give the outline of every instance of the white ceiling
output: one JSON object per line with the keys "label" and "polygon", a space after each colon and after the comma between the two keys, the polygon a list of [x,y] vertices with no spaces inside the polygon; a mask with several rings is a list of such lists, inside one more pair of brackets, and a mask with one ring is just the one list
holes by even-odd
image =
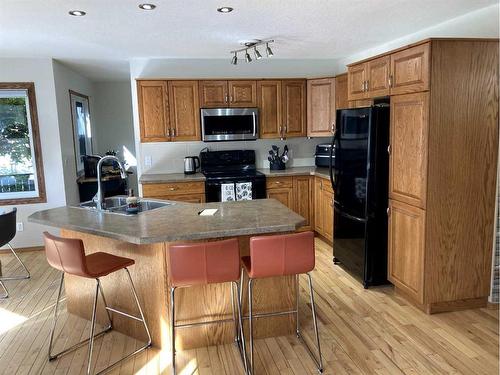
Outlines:
{"label": "white ceiling", "polygon": [[[128,60],[134,58],[230,58],[229,51],[237,46],[240,40],[274,38],[276,57],[290,59],[304,58],[319,59],[339,59],[484,7],[499,3],[497,0],[145,0],[157,4],[155,11],[143,11],[136,6],[143,0],[0,0],[0,57],[50,57],[58,59],[76,68],[95,73],[93,78],[123,78],[128,76]],[[88,14],[83,17],[70,17],[67,12],[73,9],[84,10]],[[221,6],[232,6],[235,10],[229,14],[219,14],[215,9]]]}

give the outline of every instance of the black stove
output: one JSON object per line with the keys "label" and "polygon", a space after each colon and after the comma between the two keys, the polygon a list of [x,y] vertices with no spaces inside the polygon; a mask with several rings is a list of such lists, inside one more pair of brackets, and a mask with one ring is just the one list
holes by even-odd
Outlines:
{"label": "black stove", "polygon": [[222,201],[222,184],[232,184],[251,183],[252,199],[262,199],[266,197],[266,179],[264,174],[256,170],[255,159],[255,150],[230,150],[226,151],[208,151],[200,153],[201,172],[206,176],[205,187],[206,202],[218,202]]}

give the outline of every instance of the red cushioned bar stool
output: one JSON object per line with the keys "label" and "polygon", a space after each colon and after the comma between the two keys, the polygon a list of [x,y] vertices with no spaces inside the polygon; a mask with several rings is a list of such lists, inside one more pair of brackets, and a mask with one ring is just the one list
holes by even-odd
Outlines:
{"label": "red cushioned bar stool", "polygon": [[[252,237],[250,241],[250,256],[241,257],[243,267],[241,275],[241,284],[243,280],[243,269],[248,273],[249,326],[250,360],[249,373],[253,375],[254,364],[253,319],[258,318],[290,314],[296,314],[296,334],[307,349],[315,363],[319,372],[323,373],[323,366],[314,298],[314,294],[310,272],[315,268],[314,235],[312,231],[293,234]],[[296,286],[296,309],[289,311],[262,313],[253,315],[253,288],[254,280],[269,277],[286,276],[295,274]],[[299,274],[307,274],[309,283],[310,297],[318,356],[316,357],[301,335],[300,329],[299,312]],[[240,305],[243,296],[240,292]]]}
{"label": "red cushioned bar stool", "polygon": [[[49,264],[54,268],[61,271],[61,275],[57,299],[54,310],[54,316],[49,345],[49,361],[54,360],[89,343],[88,356],[87,375],[91,375],[94,339],[112,330],[112,318],[111,313],[115,313],[137,321],[142,322],[148,337],[148,343],[102,370],[97,374],[102,374],[109,371],[117,365],[151,346],[151,337],[128,267],[134,265],[135,260],[101,252],[97,252],[86,256],[82,240],[78,239],[61,238],[44,231],[44,237],[46,256]],[[72,275],[96,280],[96,286],[93,305],[91,325],[89,338],[56,354],[52,354],[54,335],[58,314],[58,307],[61,296],[65,273]],[[121,270],[125,270],[129,279],[132,293],[141,317],[134,316],[124,312],[108,307],[100,280],[103,277]],[[102,331],[95,334],[97,304],[99,295],[102,297],[109,322],[108,326]]]}
{"label": "red cushioned bar stool", "polygon": [[[172,332],[171,338],[172,342],[171,358],[173,374],[176,374],[175,356],[176,352],[175,345],[175,335],[177,329],[186,328],[209,324],[233,322],[235,330],[235,340],[239,349],[245,369],[247,374],[247,365],[245,343],[243,337],[240,298],[235,298],[234,289],[236,287],[236,295],[239,296],[240,292],[239,275],[240,271],[239,260],[239,248],[237,239],[198,243],[177,244],[169,246],[167,259],[170,287],[171,326]],[[205,285],[213,283],[230,283],[232,311],[233,319],[224,319],[184,324],[175,324],[175,292],[177,288],[185,288],[197,285]],[[237,307],[237,317],[234,307],[235,303]]]}

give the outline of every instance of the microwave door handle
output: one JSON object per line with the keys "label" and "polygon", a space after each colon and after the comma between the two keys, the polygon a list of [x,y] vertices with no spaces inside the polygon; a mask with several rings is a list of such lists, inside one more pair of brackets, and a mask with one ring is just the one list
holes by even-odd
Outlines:
{"label": "microwave door handle", "polygon": [[256,117],[255,112],[252,112],[253,122],[253,136],[256,136]]}

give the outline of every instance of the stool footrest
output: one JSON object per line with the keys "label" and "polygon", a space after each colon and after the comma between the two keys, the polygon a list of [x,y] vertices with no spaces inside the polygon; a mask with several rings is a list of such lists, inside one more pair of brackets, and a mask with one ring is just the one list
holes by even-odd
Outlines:
{"label": "stool footrest", "polygon": [[[297,310],[288,310],[290,311],[274,312],[266,313],[252,314],[252,319],[257,318],[270,317],[275,316],[279,316],[292,314],[296,314],[297,312]],[[243,316],[242,319],[249,319],[249,316]]]}
{"label": "stool footrest", "polygon": [[129,318],[132,319],[143,322],[142,321],[142,319],[138,317],[132,315],[116,309],[109,307],[105,307],[106,309],[107,310]]}
{"label": "stool footrest", "polygon": [[204,325],[214,324],[223,323],[230,323],[228,322],[234,323],[234,320],[232,319],[222,319],[218,320],[215,320],[199,322],[190,323],[177,325],[176,323],[175,328],[186,328]]}

